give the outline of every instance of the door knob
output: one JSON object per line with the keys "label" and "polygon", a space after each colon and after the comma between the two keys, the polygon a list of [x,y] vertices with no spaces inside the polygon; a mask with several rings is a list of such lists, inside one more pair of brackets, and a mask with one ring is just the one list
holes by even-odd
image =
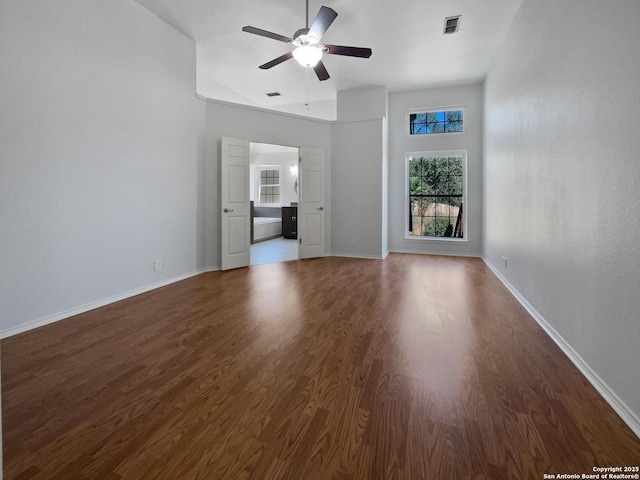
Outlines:
{"label": "door knob", "polygon": [[234,210],[232,209],[224,208],[223,212],[224,211],[226,213],[233,212]]}
{"label": "door knob", "polygon": [[322,207],[318,207],[319,212],[320,211],[323,211],[324,209],[324,207],[320,206]]}

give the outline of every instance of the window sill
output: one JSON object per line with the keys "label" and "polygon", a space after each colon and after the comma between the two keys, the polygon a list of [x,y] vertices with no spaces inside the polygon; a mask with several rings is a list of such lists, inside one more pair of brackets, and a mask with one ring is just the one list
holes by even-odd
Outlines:
{"label": "window sill", "polygon": [[430,137],[446,135],[449,136],[462,135],[466,133],[464,130],[462,131],[448,132],[426,133],[416,133],[418,134],[405,133],[406,137],[411,138],[419,138]]}
{"label": "window sill", "polygon": [[405,235],[405,240],[424,242],[429,242],[452,243],[469,243],[468,238],[459,238],[437,237],[412,236]]}

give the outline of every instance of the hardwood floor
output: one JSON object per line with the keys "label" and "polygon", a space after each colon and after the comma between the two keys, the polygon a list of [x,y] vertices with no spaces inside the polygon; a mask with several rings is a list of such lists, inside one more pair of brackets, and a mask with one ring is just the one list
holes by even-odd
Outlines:
{"label": "hardwood floor", "polygon": [[2,378],[5,479],[405,479],[451,480],[542,479],[544,473],[592,473],[592,467],[636,465],[640,462],[640,441],[479,259],[391,254],[385,261],[330,258],[254,266],[236,271],[208,273],[2,341]]}

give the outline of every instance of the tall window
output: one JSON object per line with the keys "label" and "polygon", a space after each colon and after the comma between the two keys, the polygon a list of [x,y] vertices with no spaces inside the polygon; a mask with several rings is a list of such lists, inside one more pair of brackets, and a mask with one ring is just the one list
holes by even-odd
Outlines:
{"label": "tall window", "polygon": [[463,207],[465,195],[464,186],[464,180],[466,168],[466,151],[451,151],[449,152],[428,152],[407,154],[406,160],[407,182],[407,238],[448,238],[465,239]]}
{"label": "tall window", "polygon": [[260,172],[258,188],[258,193],[259,203],[274,204],[278,204],[281,202],[280,195],[280,173],[279,169],[262,169]]}
{"label": "tall window", "polygon": [[464,107],[456,107],[449,109],[441,109],[412,111],[408,112],[408,117],[409,135],[416,135],[446,133],[459,133],[464,131]]}

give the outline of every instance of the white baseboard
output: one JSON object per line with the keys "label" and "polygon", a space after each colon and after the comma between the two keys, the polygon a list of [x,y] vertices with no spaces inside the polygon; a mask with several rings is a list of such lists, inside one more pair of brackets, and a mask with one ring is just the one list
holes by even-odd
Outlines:
{"label": "white baseboard", "polygon": [[384,259],[391,253],[399,253],[416,254],[425,255],[448,256],[463,257],[476,258],[480,258],[480,255],[476,254],[447,253],[441,252],[425,252],[408,250],[394,249],[389,249],[383,256],[365,255],[349,253],[342,253],[332,252],[329,256],[351,258],[371,259],[375,259],[379,260]]}
{"label": "white baseboard", "polygon": [[628,426],[640,439],[640,419],[596,373],[592,369],[586,362],[571,346],[539,313],[501,273],[496,267],[483,256],[482,259],[489,268],[552,339],[565,354]]}
{"label": "white baseboard", "polygon": [[219,266],[213,266],[211,267],[207,267],[202,271],[207,272],[211,272],[220,271],[221,269],[221,267]]}
{"label": "white baseboard", "polygon": [[181,275],[159,282],[135,289],[78,307],[44,317],[2,330],[0,330],[0,339],[5,338],[56,322],[107,305],[174,283],[200,274],[205,272],[205,269],[200,269]]}
{"label": "white baseboard", "polygon": [[381,256],[369,255],[365,255],[349,253],[340,253],[332,252],[329,256],[338,257],[349,258],[368,259],[381,260],[385,258]]}
{"label": "white baseboard", "polygon": [[413,254],[426,255],[447,256],[462,257],[477,258],[481,258],[481,255],[472,253],[465,253],[443,252],[430,252],[418,251],[406,249],[390,249],[389,251],[392,253],[400,253]]}

